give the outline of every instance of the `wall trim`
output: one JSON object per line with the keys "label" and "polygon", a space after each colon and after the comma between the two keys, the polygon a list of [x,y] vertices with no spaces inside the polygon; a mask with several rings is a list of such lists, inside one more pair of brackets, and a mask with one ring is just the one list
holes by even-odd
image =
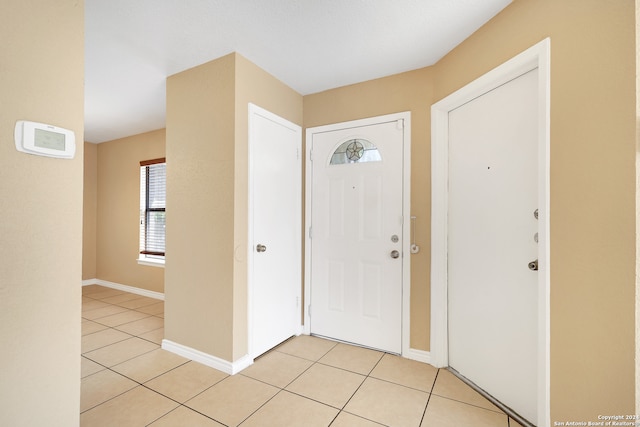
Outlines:
{"label": "wall trim", "polygon": [[94,279],[82,280],[82,286],[86,286],[94,284],[131,293],[164,301],[165,299],[164,293],[153,291],[131,286],[108,281],[94,278]]}
{"label": "wall trim", "polygon": [[424,363],[431,364],[431,355],[429,351],[422,350],[410,348],[405,352],[403,352],[402,356],[409,359]]}
{"label": "wall trim", "polygon": [[162,343],[162,349],[203,364],[210,367],[226,373],[230,375],[234,375],[253,364],[253,359],[248,355],[243,356],[235,362],[231,362],[178,343],[163,338]]}

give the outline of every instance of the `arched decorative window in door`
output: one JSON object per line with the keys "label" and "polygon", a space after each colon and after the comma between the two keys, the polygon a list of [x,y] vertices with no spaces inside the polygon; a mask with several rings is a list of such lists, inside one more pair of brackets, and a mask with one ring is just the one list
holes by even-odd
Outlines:
{"label": "arched decorative window in door", "polygon": [[341,144],[334,152],[331,157],[330,164],[332,165],[358,163],[373,162],[377,162],[382,161],[379,151],[375,145],[369,141],[364,139],[350,139]]}

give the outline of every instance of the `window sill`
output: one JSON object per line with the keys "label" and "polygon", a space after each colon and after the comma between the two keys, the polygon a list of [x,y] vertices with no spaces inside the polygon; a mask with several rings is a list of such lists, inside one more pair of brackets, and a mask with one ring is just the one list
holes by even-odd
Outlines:
{"label": "window sill", "polygon": [[144,258],[139,258],[138,257],[137,262],[139,265],[143,265],[155,267],[159,267],[164,268],[165,266],[165,260],[156,259]]}

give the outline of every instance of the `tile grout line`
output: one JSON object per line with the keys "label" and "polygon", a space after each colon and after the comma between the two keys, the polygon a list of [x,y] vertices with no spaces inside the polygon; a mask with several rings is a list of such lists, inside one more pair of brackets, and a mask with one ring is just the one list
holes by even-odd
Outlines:
{"label": "tile grout line", "polygon": [[426,411],[430,402],[431,398],[433,395],[433,391],[438,378],[440,372],[440,368],[438,368],[435,376],[430,390],[428,394],[427,402],[424,409],[420,423],[421,426],[424,421],[424,419],[426,415]]}
{"label": "tile grout line", "polygon": [[[242,420],[238,425],[242,425],[281,393],[286,392],[299,397],[337,410],[337,413],[330,422],[329,426],[334,424],[342,412],[379,425],[385,425],[378,422],[356,414],[351,413],[345,410],[347,406],[369,378],[408,389],[429,394],[426,402],[419,425],[423,423],[434,392],[436,383],[441,376],[440,373],[441,369],[437,369],[433,382],[428,392],[390,380],[379,378],[372,374],[388,353],[383,352],[381,356],[366,374],[320,361],[338,346],[337,342],[318,358],[314,360],[302,357],[279,350],[277,346],[273,351],[310,362],[311,364],[282,387],[270,383],[241,373],[242,376],[276,388],[277,392]],[[182,406],[186,409],[223,425],[225,424],[187,405],[188,402],[219,384],[230,376],[226,376],[182,403],[151,388],[145,384],[193,361],[188,360],[183,363],[157,375],[142,383],[116,371],[112,368],[154,351],[160,347],[136,355],[109,367],[86,356],[89,353],[127,340],[131,338],[138,338],[155,345],[159,345],[149,339],[140,337],[140,333],[136,335],[130,332],[122,331],[118,327],[153,317],[164,319],[163,317],[137,310],[146,306],[134,308],[124,307],[117,304],[106,302],[88,295],[81,295],[93,301],[101,302],[107,305],[86,312],[108,307],[119,307],[124,311],[110,315],[104,316],[94,319],[83,319],[104,326],[105,329],[81,336],[83,337],[111,329],[125,334],[130,337],[91,350],[81,354],[81,356],[105,369],[88,375],[82,379],[92,376],[106,369],[135,383],[134,387],[81,412],[81,414],[98,407],[140,386],[179,405],[149,423],[152,424]],[[365,377],[355,390],[340,408],[297,393],[286,388],[292,384],[316,365],[318,365],[362,376]],[[99,319],[133,311],[147,316],[119,325],[111,326],[100,323]],[[507,416],[507,427],[511,425],[511,419],[501,411],[495,411],[460,400],[436,394],[438,397],[480,409]],[[146,334],[163,328],[157,328],[141,334]],[[109,298],[117,295],[113,295],[103,298]]]}

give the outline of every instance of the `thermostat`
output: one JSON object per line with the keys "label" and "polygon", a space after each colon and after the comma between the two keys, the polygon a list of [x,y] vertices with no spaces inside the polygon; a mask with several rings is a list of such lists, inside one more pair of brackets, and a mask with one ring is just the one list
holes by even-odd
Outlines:
{"label": "thermostat", "polygon": [[46,124],[28,121],[17,121],[14,132],[16,150],[30,154],[59,158],[71,159],[74,157],[76,148],[75,141],[75,135],[73,131]]}

